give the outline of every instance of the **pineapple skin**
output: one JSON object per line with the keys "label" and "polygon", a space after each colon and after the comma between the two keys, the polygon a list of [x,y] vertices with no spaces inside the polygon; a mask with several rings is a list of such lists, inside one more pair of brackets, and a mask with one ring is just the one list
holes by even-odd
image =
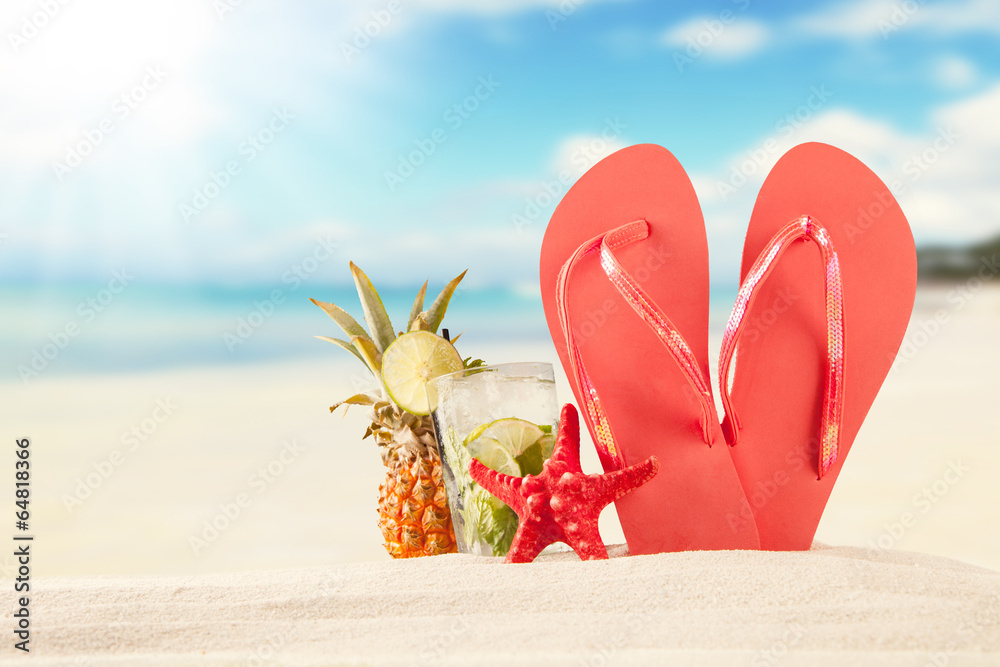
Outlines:
{"label": "pineapple skin", "polygon": [[389,402],[379,402],[371,410],[372,424],[369,428],[379,447],[383,463],[388,470],[385,480],[379,487],[378,505],[379,525],[387,552],[394,558],[408,558],[458,552],[447,498],[439,452],[430,417],[411,415]]}
{"label": "pineapple skin", "polygon": [[436,451],[429,451],[427,456],[414,458],[411,462],[402,462],[394,469],[390,467],[384,483],[380,485],[378,498],[379,524],[384,540],[384,547],[393,558],[408,558],[458,552],[443,480],[441,463]]}

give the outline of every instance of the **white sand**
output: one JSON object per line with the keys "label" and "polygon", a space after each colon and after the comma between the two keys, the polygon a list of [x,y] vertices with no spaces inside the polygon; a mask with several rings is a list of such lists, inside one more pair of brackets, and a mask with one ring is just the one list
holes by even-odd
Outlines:
{"label": "white sand", "polygon": [[[819,547],[810,552],[694,552],[579,562],[571,553],[546,556],[531,565],[505,565],[498,559],[455,555],[400,561],[236,574],[159,577],[51,578],[38,582],[34,596],[34,665],[583,665],[993,665],[1000,664],[1000,574],[945,559],[901,552]],[[14,651],[5,640],[0,655],[7,659]]]}

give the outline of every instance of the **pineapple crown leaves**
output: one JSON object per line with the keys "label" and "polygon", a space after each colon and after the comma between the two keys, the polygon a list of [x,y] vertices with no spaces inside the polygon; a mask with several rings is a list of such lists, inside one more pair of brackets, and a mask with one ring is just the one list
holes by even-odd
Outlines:
{"label": "pineapple crown leaves", "polygon": [[[381,355],[397,337],[380,296],[368,277],[358,266],[351,262],[350,266],[364,314],[368,330],[363,327],[347,312],[335,304],[309,299],[332,318],[349,338],[349,341],[326,336],[315,336],[345,349],[362,361],[374,376],[381,377]],[[417,294],[410,312],[406,331],[426,330],[436,334],[459,283],[468,271],[464,271],[445,286],[428,309],[424,310],[424,304],[428,282],[424,283]]]}
{"label": "pineapple crown leaves", "polygon": [[443,319],[453,294],[461,280],[463,279],[467,272],[467,269],[447,284],[437,297],[430,308],[425,312],[427,325],[432,333],[436,333]]}
{"label": "pineapple crown leaves", "polygon": [[369,393],[359,393],[335,404],[330,407],[330,412],[333,412],[342,405],[352,405],[373,406],[380,402],[383,402],[383,399],[377,395]]}
{"label": "pineapple crown leaves", "polygon": [[351,261],[350,267],[362,306],[365,321],[368,325],[370,333],[370,339],[373,340],[379,352],[384,352],[396,337],[395,333],[381,298],[366,274]]}
{"label": "pineapple crown leaves", "polygon": [[415,298],[407,323],[407,331],[418,330],[413,328],[415,323],[419,318],[426,326],[426,320],[422,315],[423,311],[423,307],[428,281],[425,281]]}
{"label": "pineapple crown leaves", "polygon": [[[379,382],[382,396],[378,398],[371,394],[358,394],[333,406],[330,411],[341,405],[373,405],[355,400],[362,396],[369,396],[384,402],[388,394],[382,384],[381,370],[382,354],[401,333],[396,334],[380,296],[369,278],[358,266],[351,262],[350,268],[362,307],[367,330],[345,310],[334,304],[310,299],[316,305],[326,312],[346,334],[349,340],[323,336],[315,337],[345,349],[359,359]],[[442,322],[453,294],[468,271],[464,271],[445,286],[425,311],[424,306],[428,282],[423,284],[417,294],[410,311],[406,331],[429,331],[436,334]]]}

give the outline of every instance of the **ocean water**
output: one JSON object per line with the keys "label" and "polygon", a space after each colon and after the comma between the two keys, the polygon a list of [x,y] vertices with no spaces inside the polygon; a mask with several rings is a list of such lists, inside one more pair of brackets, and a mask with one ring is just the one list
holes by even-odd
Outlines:
{"label": "ocean water", "polygon": [[[143,371],[181,367],[238,364],[281,359],[322,358],[346,353],[313,335],[343,337],[337,325],[307,299],[311,297],[338,304],[361,321],[362,314],[354,287],[305,286],[292,290],[287,285],[233,288],[197,285],[174,286],[113,283],[109,285],[56,285],[6,286],[0,289],[0,377],[28,381],[41,375]],[[453,337],[463,332],[458,350],[476,350],[477,345],[545,340],[549,337],[539,294],[503,287],[484,289],[463,289],[455,294],[444,322]],[[404,326],[417,288],[382,290],[382,298],[397,330]],[[712,294],[711,331],[721,331],[736,292],[716,289]]]}

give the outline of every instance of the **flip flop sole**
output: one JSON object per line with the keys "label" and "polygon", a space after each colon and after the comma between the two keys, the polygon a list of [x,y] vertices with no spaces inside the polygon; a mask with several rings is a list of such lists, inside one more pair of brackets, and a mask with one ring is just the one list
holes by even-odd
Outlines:
{"label": "flip flop sole", "polygon": [[810,143],[796,146],[779,159],[762,186],[752,214],[743,253],[741,284],[756,258],[779,229],[799,216],[809,215],[828,230],[839,259],[843,284],[844,352],[844,403],[838,459],[823,477],[818,480],[818,450],[827,338],[823,263],[814,243],[798,243],[775,263],[772,274],[762,284],[739,343],[732,387],[732,402],[741,424],[738,442],[730,451],[754,515],[731,518],[736,523],[756,522],[763,550],[808,550],[841,467],[902,341],[912,309],[916,284],[916,258],[912,234],[903,213],[886,185],[858,159],[826,144]]}
{"label": "flip flop sole", "polygon": [[[631,554],[700,549],[751,549],[759,546],[755,525],[730,525],[725,517],[747,511],[747,503],[714,414],[711,423],[716,443],[710,448],[702,438],[699,400],[679,367],[657,336],[616,290],[594,256],[581,261],[567,285],[571,325],[586,368],[600,396],[626,466],[656,454],[661,463],[660,471],[650,482],[615,503]],[[616,252],[624,267],[670,319],[691,347],[705,378],[709,378],[707,340],[709,289],[707,238],[700,208],[690,180],[677,160],[664,148],[647,144],[625,148],[599,162],[571,188],[553,214],[543,239],[540,272],[543,301],[549,329],[580,406],[588,404],[572,371],[556,302],[558,276],[563,265],[584,242],[632,221],[645,219],[649,226],[649,237]],[[586,410],[582,411],[593,436],[594,429]]]}

